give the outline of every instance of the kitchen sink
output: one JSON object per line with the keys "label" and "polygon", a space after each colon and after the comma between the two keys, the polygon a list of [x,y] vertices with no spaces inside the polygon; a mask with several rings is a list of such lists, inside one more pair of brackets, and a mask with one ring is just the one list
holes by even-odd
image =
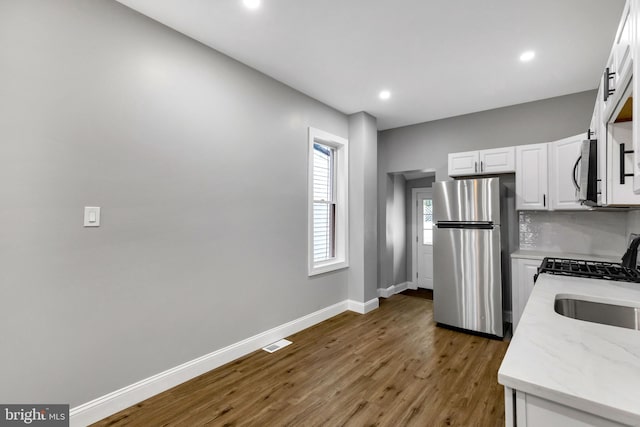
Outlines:
{"label": "kitchen sink", "polygon": [[597,302],[589,301],[567,297],[563,297],[557,296],[554,305],[555,312],[566,317],[591,322],[626,328],[631,329],[640,330],[640,308],[636,307]]}

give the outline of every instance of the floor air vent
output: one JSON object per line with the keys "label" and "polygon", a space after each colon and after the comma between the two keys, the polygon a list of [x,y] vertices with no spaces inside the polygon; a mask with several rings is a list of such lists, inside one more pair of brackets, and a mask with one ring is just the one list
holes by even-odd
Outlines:
{"label": "floor air vent", "polygon": [[285,339],[282,339],[263,348],[264,351],[271,353],[273,353],[291,344],[292,344],[292,342]]}

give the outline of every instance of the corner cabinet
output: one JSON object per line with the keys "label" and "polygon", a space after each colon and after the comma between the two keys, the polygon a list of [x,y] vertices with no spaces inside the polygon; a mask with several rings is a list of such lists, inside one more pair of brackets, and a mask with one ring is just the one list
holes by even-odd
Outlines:
{"label": "corner cabinet", "polygon": [[516,210],[548,210],[548,143],[541,143],[519,146],[515,148],[516,162],[516,172],[515,176],[516,188]]}
{"label": "corner cabinet", "polygon": [[457,153],[450,153],[448,156],[448,172],[451,177],[507,173],[511,173],[515,172],[515,147],[506,147],[500,148]]}

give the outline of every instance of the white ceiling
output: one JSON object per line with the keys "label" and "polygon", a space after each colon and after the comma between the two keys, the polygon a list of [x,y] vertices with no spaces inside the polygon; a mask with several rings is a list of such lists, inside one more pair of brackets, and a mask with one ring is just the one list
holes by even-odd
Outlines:
{"label": "white ceiling", "polygon": [[[263,0],[259,10],[247,10],[241,0],[117,0],[122,3],[347,114],[366,111],[377,117],[380,130],[557,96],[596,88],[615,34],[625,0]],[[519,54],[530,49],[536,52],[536,58],[528,63],[519,62]],[[386,101],[379,100],[378,94],[381,89],[391,90],[392,98]]]}

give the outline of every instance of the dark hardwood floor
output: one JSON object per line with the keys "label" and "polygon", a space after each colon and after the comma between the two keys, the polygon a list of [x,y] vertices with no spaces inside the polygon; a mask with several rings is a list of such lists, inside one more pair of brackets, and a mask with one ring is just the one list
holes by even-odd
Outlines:
{"label": "dark hardwood floor", "polygon": [[428,299],[433,301],[433,291],[429,289],[421,288],[417,288],[419,289],[408,289],[400,293],[403,295]]}
{"label": "dark hardwood floor", "polygon": [[432,304],[430,300],[403,295],[395,295],[388,299],[381,299],[380,308],[366,315],[346,312],[290,337],[293,344],[273,354],[257,351],[140,403],[95,424],[99,426],[119,425],[142,426],[224,426],[240,425],[275,426],[504,426],[503,389],[497,382],[497,371],[506,350],[507,343],[436,327],[432,320]]}

